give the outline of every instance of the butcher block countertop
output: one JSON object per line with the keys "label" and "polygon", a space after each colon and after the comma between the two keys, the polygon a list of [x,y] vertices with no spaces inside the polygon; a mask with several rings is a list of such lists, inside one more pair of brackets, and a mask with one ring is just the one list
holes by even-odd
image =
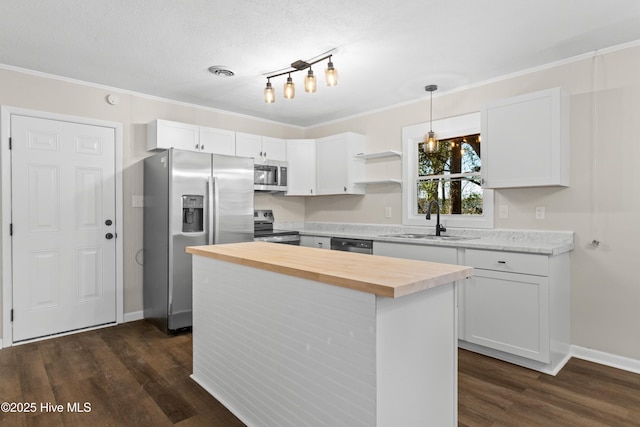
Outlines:
{"label": "butcher block countertop", "polygon": [[252,267],[374,294],[379,296],[395,298],[414,293],[469,277],[473,274],[473,268],[464,266],[428,262],[314,248],[264,242],[244,242],[240,243],[186,247],[188,253]]}

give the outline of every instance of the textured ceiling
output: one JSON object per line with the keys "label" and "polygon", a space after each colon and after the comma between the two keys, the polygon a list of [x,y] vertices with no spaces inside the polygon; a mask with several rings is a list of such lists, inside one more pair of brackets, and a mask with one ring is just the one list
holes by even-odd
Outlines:
{"label": "textured ceiling", "polygon": [[[373,0],[255,1],[183,0],[0,0],[0,64],[17,67],[185,102],[230,111],[304,127],[413,100],[428,98],[423,86],[436,83],[441,91],[447,91],[504,75],[640,39],[640,0],[411,0],[395,1]],[[286,76],[271,80],[276,90],[276,103],[263,103],[264,74],[284,68],[298,59],[308,59],[335,48],[333,61],[340,74],[339,85],[327,88],[320,80],[316,94],[306,94],[301,86],[305,72],[293,74],[297,94],[294,100],[282,99],[282,89]],[[236,72],[234,77],[217,77],[207,71],[211,65],[222,65]],[[314,69],[321,78],[326,61]]]}

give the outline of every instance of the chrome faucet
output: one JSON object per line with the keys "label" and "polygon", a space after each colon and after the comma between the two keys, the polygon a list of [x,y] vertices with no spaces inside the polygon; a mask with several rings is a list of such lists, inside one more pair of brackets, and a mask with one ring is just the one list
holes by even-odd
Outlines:
{"label": "chrome faucet", "polygon": [[431,213],[432,207],[435,203],[436,207],[436,212],[437,216],[436,220],[435,233],[436,236],[440,236],[442,232],[446,232],[446,228],[440,224],[440,206],[437,200],[433,200],[429,203],[425,219],[430,221],[431,217]]}

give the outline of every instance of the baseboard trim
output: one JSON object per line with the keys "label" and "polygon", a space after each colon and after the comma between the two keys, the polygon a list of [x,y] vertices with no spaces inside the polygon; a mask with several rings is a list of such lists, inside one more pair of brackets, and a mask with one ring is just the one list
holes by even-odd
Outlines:
{"label": "baseboard trim", "polygon": [[608,366],[620,369],[634,373],[640,374],[640,360],[629,358],[608,353],[588,348],[572,345],[571,346],[571,355],[577,358]]}
{"label": "baseboard trim", "polygon": [[126,313],[124,315],[124,323],[140,320],[144,319],[144,315],[142,310],[139,311]]}

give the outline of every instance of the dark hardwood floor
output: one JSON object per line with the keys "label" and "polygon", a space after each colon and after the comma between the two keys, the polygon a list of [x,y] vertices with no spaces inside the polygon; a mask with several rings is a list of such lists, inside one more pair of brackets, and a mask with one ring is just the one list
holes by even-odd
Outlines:
{"label": "dark hardwood floor", "polygon": [[[0,426],[218,426],[222,427],[243,426],[231,413],[189,378],[191,371],[191,333],[168,337],[143,320],[113,327],[22,345],[0,350],[0,402],[15,402],[15,406],[36,403],[35,413],[0,412]],[[550,376],[462,350],[459,361],[459,426],[640,426],[640,376],[573,358],[556,377]],[[63,405],[63,412],[46,412],[40,405]],[[86,412],[69,412],[67,405],[75,403]]]}

